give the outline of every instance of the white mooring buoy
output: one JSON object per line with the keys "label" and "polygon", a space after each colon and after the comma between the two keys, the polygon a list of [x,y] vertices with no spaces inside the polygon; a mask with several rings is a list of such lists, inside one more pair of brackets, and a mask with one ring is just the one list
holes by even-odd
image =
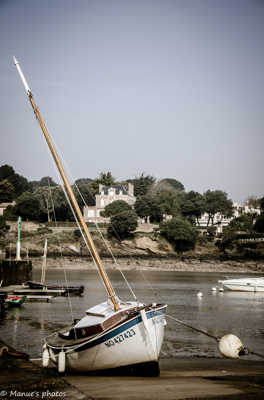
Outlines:
{"label": "white mooring buoy", "polygon": [[58,372],[61,373],[65,372],[66,362],[66,358],[65,353],[62,349],[62,351],[60,351],[58,358]]}
{"label": "white mooring buoy", "polygon": [[197,297],[201,297],[199,298],[203,297],[203,293],[202,292],[198,292],[197,295]]}
{"label": "white mooring buoy", "polygon": [[218,346],[219,351],[224,357],[237,359],[241,355],[243,354],[244,348],[243,344],[242,343],[238,337],[232,334],[227,334],[220,339]]}
{"label": "white mooring buoy", "polygon": [[42,359],[42,363],[43,367],[48,367],[49,363],[49,352],[45,344],[43,347]]}

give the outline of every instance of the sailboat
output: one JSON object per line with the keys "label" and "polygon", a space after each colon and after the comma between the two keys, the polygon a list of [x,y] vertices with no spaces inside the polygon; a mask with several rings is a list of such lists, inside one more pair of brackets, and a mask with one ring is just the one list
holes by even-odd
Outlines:
{"label": "sailboat", "polygon": [[30,289],[49,290],[64,290],[63,295],[67,294],[82,295],[84,291],[84,287],[83,285],[79,286],[59,285],[49,284],[46,283],[46,279],[47,257],[47,239],[45,239],[43,258],[41,276],[41,281],[39,282],[31,281],[27,281],[26,283],[29,287]]}
{"label": "sailboat", "polygon": [[105,301],[88,309],[82,319],[70,326],[45,338],[43,349],[43,366],[47,366],[50,360],[57,364],[59,372],[69,370],[86,372],[102,370],[128,366],[145,366],[151,375],[159,375],[159,366],[158,362],[164,335],[166,320],[165,316],[167,304],[147,304],[137,301],[123,301],[118,297],[106,272],[93,241],[59,158],[35,101],[18,62],[14,56],[14,62],[24,86],[28,98],[61,177],[66,192],[77,219],[80,229],[103,281],[107,297]]}

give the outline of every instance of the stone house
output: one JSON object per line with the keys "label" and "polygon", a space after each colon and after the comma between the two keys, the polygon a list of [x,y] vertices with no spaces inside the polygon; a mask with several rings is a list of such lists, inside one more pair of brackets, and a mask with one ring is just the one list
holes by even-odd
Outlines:
{"label": "stone house", "polygon": [[99,187],[99,193],[95,197],[95,202],[96,202],[95,206],[85,206],[83,209],[83,215],[86,222],[96,223],[100,223],[107,222],[109,219],[101,216],[100,214],[106,206],[114,201],[118,200],[122,200],[126,202],[130,205],[133,206],[137,198],[134,195],[134,185],[130,183],[126,185],[114,185],[110,187],[107,187],[100,184]]}

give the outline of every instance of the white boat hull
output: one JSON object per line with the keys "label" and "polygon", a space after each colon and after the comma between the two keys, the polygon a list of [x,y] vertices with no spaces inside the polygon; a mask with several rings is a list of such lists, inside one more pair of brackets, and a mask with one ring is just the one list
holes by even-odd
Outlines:
{"label": "white boat hull", "polygon": [[[108,331],[101,334],[92,339],[73,346],[65,347],[66,359],[66,369],[77,371],[91,371],[115,368],[134,364],[158,361],[159,356],[164,336],[164,326],[166,325],[165,314],[166,306],[158,310],[146,312],[145,316],[140,314],[133,318]],[[50,357],[55,363],[58,363],[58,349],[54,349],[52,346],[48,345]]]}
{"label": "white boat hull", "polygon": [[262,278],[242,278],[240,279],[233,279],[220,281],[218,282],[222,284],[223,288],[232,291],[254,292],[264,292],[264,279]]}

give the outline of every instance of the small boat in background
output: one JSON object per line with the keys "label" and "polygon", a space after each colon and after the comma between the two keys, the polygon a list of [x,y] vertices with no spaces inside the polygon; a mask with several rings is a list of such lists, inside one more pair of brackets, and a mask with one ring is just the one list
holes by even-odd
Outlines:
{"label": "small boat in background", "polygon": [[52,284],[43,284],[38,282],[28,281],[26,283],[30,289],[39,290],[41,295],[43,291],[55,291],[57,290],[64,291],[63,295],[71,294],[78,295],[82,295],[84,291],[84,287],[83,285],[79,286],[56,285]]}
{"label": "small boat in background", "polygon": [[223,288],[232,291],[256,292],[264,292],[264,277],[255,277],[253,278],[241,278],[235,279],[219,280],[218,282],[222,284]]}
{"label": "small boat in background", "polygon": [[25,301],[27,296],[25,295],[20,295],[22,296],[16,295],[7,295],[6,299],[5,300],[6,304],[10,307],[14,307],[21,306]]}
{"label": "small boat in background", "polygon": [[67,294],[82,295],[84,291],[84,287],[83,285],[79,286],[58,285],[51,284],[47,284],[46,281],[46,277],[47,255],[47,238],[45,241],[42,267],[41,280],[40,282],[28,281],[27,280],[26,285],[28,285],[29,289],[40,290],[40,295],[41,294],[43,294],[41,291],[50,290],[60,290],[65,291],[65,294]]}

